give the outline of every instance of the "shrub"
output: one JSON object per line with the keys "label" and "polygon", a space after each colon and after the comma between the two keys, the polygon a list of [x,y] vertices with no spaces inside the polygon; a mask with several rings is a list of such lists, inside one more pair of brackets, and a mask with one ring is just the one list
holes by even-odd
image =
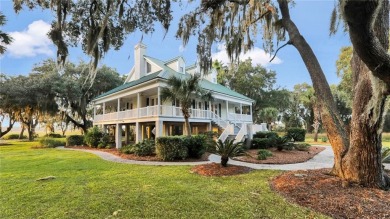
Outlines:
{"label": "shrub", "polygon": [[311,146],[310,144],[304,143],[298,143],[300,144],[295,144],[294,146],[297,150],[302,151],[309,151],[309,149]]}
{"label": "shrub", "polygon": [[268,156],[269,157],[272,156],[272,152],[268,150],[264,149],[260,149],[257,154],[258,154],[258,155],[257,159],[260,160],[266,160]]}
{"label": "shrub", "polygon": [[97,126],[93,126],[95,127],[90,128],[86,134],[85,137],[85,143],[89,146],[93,148],[97,148],[100,142],[102,137],[103,137],[103,133]]}
{"label": "shrub", "polygon": [[60,134],[55,133],[52,133],[44,135],[44,137],[55,138],[60,138],[64,137]]}
{"label": "shrub", "polygon": [[155,141],[153,140],[143,140],[143,141],[136,144],[132,146],[132,152],[137,156],[149,156],[155,154]]}
{"label": "shrub", "polygon": [[[8,140],[19,139],[19,134],[10,134],[3,137],[4,140]],[[23,135],[20,139],[27,139],[27,136]]]}
{"label": "shrub", "polygon": [[217,132],[213,132],[209,131],[202,134],[205,136],[205,151],[209,152],[210,153],[215,153],[216,143],[216,141],[215,140],[218,135],[218,133]]}
{"label": "shrub", "polygon": [[254,138],[253,140],[252,138],[251,145],[251,149],[265,149],[269,148],[273,146],[274,139],[272,137],[271,139],[265,138]]}
{"label": "shrub", "polygon": [[83,145],[84,143],[84,136],[82,135],[71,135],[66,137],[66,146],[74,146]]}
{"label": "shrub", "polygon": [[195,158],[199,158],[205,153],[206,149],[206,136],[204,135],[195,135],[193,136],[187,136],[183,138],[183,146],[187,147],[188,149],[188,157]]}
{"label": "shrub", "polygon": [[297,128],[289,128],[288,130],[287,128],[286,136],[291,139],[295,140],[293,141],[303,142],[305,141],[305,137],[306,131],[305,129]]}
{"label": "shrub", "polygon": [[134,153],[133,146],[134,145],[125,145],[127,146],[123,146],[120,150],[121,153],[128,154],[132,154]]}
{"label": "shrub", "polygon": [[45,137],[47,138],[43,138],[39,140],[39,143],[41,147],[50,148],[54,148],[60,146],[64,146],[64,142],[60,141],[56,139]]}
{"label": "shrub", "polygon": [[277,132],[266,131],[264,132],[256,132],[253,136],[253,138],[275,138],[279,137],[279,136]]}
{"label": "shrub", "polygon": [[161,159],[165,161],[171,161],[177,159],[186,159],[188,156],[188,148],[184,146],[183,145],[183,137],[177,136],[171,136],[167,137],[161,137],[157,138],[156,145],[156,155]]}
{"label": "shrub", "polygon": [[218,140],[218,141],[216,145],[216,153],[221,156],[221,165],[226,168],[229,158],[242,155],[244,152],[242,145],[243,145],[243,142],[240,142],[234,143],[234,139],[230,139],[232,140],[225,140],[225,142],[222,142],[222,140]]}
{"label": "shrub", "polygon": [[322,136],[321,141],[325,143],[325,141],[326,143],[328,139],[327,138],[327,137],[323,137]]}
{"label": "shrub", "polygon": [[285,136],[283,137],[279,137],[275,139],[275,145],[277,148],[277,150],[282,151],[284,149],[288,150],[292,150],[293,146],[291,143],[290,145],[289,138]]}

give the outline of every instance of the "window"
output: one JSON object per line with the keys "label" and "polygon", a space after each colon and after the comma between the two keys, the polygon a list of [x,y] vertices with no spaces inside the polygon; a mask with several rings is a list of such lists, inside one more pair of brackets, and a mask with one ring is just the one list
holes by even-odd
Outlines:
{"label": "window", "polygon": [[151,99],[151,106],[154,106],[155,100],[153,99]]}
{"label": "window", "polygon": [[202,105],[200,101],[198,105],[200,106],[197,108],[202,109]]}
{"label": "window", "polygon": [[149,98],[146,98],[146,106],[149,106]]}
{"label": "window", "polygon": [[151,72],[151,64],[147,62],[146,65],[146,72],[149,73]]}
{"label": "window", "polygon": [[180,72],[183,72],[184,74],[184,68],[182,67],[180,67]]}

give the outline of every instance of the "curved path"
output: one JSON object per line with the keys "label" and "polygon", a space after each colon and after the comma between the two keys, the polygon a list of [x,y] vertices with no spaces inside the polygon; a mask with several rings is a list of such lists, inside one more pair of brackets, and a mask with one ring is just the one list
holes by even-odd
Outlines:
{"label": "curved path", "polygon": [[[264,169],[287,170],[301,170],[310,169],[331,168],[333,165],[333,152],[331,147],[325,145],[325,150],[316,155],[315,157],[307,161],[302,163],[290,164],[256,164],[231,160],[229,160],[229,164],[249,167],[255,169]],[[164,166],[173,165],[196,165],[205,164],[213,162],[218,163],[220,162],[220,156],[212,154],[209,157],[209,161],[193,162],[169,162],[147,161],[140,161],[124,159],[110,153],[96,150],[78,149],[59,147],[59,149],[64,150],[68,150],[81,151],[91,153],[96,155],[100,157],[105,160],[113,162],[122,163],[144,165],[160,165]],[[390,169],[390,164],[385,164],[385,169]]]}

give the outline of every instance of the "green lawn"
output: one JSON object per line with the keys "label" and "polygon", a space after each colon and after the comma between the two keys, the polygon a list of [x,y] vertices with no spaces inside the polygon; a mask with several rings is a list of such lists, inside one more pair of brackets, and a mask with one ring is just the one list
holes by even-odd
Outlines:
{"label": "green lawn", "polygon": [[[0,218],[158,218],[259,218],[263,217],[276,218],[324,218],[321,215],[286,201],[280,196],[270,190],[268,182],[272,177],[278,175],[280,171],[261,170],[242,175],[230,177],[204,177],[190,173],[190,166],[145,166],[122,164],[107,162],[89,153],[54,149],[29,149],[38,143],[9,141],[13,146],[0,146]],[[48,181],[36,181],[37,178],[55,175],[56,179]],[[113,212],[122,210],[114,217]]]}

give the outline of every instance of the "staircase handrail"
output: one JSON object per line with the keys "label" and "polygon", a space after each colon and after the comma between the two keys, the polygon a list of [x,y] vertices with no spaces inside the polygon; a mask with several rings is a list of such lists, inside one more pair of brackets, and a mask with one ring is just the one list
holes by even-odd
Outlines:
{"label": "staircase handrail", "polygon": [[224,129],[226,129],[227,125],[228,127],[229,122],[223,119],[216,114],[212,111],[210,110],[209,112],[211,113],[211,117],[212,121],[213,121],[218,124],[218,125]]}
{"label": "staircase handrail", "polygon": [[[218,139],[222,141],[222,142],[226,142],[224,141],[226,140],[228,136],[232,134],[231,131],[233,125],[232,124],[228,124],[224,130],[221,134]],[[234,127],[233,128],[234,130]]]}
{"label": "staircase handrail", "polygon": [[241,127],[241,128],[237,134],[235,138],[234,143],[241,142],[245,135],[246,135],[247,131],[247,125],[243,124]]}

